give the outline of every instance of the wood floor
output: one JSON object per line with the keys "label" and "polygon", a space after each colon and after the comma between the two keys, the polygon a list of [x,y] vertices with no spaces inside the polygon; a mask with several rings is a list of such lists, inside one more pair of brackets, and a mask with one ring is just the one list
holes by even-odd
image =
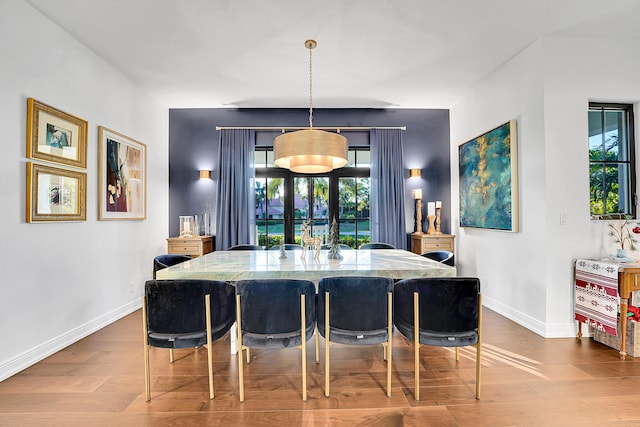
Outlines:
{"label": "wood floor", "polygon": [[[138,311],[0,383],[0,426],[199,426],[203,425],[230,426],[446,426],[631,426],[640,423],[640,359],[620,360],[616,351],[587,339],[544,339],[485,308],[481,400],[475,400],[474,354],[472,349],[464,350],[457,364],[451,350],[431,347],[421,348],[421,402],[413,400],[413,348],[400,335],[394,336],[392,398],[385,396],[385,368],[380,347],[332,346],[331,398],[324,397],[323,363],[314,364],[314,339],[308,342],[308,402],[301,401],[299,350],[252,350],[252,363],[245,366],[246,402],[238,401],[237,359],[229,354],[228,335],[214,344],[215,400],[208,400],[206,349],[176,351],[176,362],[170,364],[168,350],[151,350],[152,401],[145,402],[141,318]],[[324,342],[321,338],[320,345],[323,356]]]}

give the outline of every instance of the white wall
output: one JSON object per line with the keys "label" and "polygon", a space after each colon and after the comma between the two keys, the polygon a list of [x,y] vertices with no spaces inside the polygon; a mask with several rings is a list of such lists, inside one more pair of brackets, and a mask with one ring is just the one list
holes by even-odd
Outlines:
{"label": "white wall", "polygon": [[[151,275],[153,256],[166,251],[165,244],[168,204],[168,110],[105,62],[22,0],[2,0],[0,5],[0,121],[2,128],[0,167],[0,251],[2,282],[0,286],[0,324],[3,344],[0,348],[0,380],[5,378],[139,307],[144,283]],[[82,222],[29,224],[25,223],[26,131],[26,104],[29,96],[88,121],[87,180],[87,220]],[[147,144],[147,219],[143,221],[97,221],[97,125],[103,125]]]}
{"label": "white wall", "polygon": [[[547,300],[547,324],[558,325],[570,320],[572,315],[572,260],[579,257],[594,256],[605,256],[615,252],[614,245],[607,233],[606,223],[589,219],[588,145],[588,123],[586,109],[589,101],[601,101],[635,103],[636,152],[640,146],[639,129],[640,111],[637,104],[640,99],[640,59],[636,53],[640,50],[640,39],[554,37],[545,40],[545,107],[547,183],[547,216],[548,231],[552,237],[546,245],[550,256],[546,277],[548,291],[556,296]],[[567,225],[560,225],[560,211],[567,214]],[[640,258],[640,253],[634,253],[631,257]]]}
{"label": "white wall", "polygon": [[[590,221],[589,212],[587,122],[587,107],[590,99],[617,102],[637,102],[640,98],[639,60],[631,53],[638,51],[640,42],[636,40],[546,37],[530,45],[497,70],[470,89],[451,110],[453,215],[452,224],[459,224],[457,157],[457,145],[511,119],[517,119],[518,131],[520,232],[514,233],[457,228],[456,247],[460,274],[477,276],[482,280],[485,305],[546,337],[574,336],[572,265],[575,258],[604,256],[613,250],[602,222]],[[604,70],[602,66],[609,63],[616,64],[616,70]],[[560,213],[566,214],[567,225],[560,225]]]}

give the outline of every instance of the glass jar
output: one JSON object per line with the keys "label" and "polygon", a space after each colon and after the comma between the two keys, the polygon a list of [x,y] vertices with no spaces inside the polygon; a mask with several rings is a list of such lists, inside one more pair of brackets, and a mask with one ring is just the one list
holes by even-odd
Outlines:
{"label": "glass jar", "polygon": [[180,237],[185,238],[194,236],[195,228],[195,220],[194,216],[179,216],[180,226]]}

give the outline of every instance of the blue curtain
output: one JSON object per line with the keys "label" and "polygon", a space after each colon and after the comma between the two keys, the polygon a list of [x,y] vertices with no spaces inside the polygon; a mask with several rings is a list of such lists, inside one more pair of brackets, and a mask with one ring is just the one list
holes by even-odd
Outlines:
{"label": "blue curtain", "polygon": [[406,234],[404,196],[404,169],[402,139],[402,131],[398,129],[372,129],[370,133],[371,159],[371,178],[370,197],[371,219],[371,241],[389,243],[400,249],[406,249]]}
{"label": "blue curtain", "polygon": [[219,135],[218,154],[218,166],[216,170],[218,189],[216,211],[216,250],[225,250],[234,245],[239,244],[255,243],[255,209],[254,182],[255,174],[254,161],[255,131],[246,129],[238,130],[221,130]]}

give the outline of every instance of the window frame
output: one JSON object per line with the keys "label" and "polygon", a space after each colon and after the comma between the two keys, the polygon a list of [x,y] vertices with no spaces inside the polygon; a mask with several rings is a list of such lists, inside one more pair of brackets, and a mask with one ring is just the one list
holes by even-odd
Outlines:
{"label": "window frame", "polygon": [[[330,225],[334,217],[338,220],[339,216],[339,178],[370,178],[370,167],[357,166],[357,162],[355,166],[347,166],[333,170],[327,173],[311,174],[295,173],[287,169],[270,166],[255,168],[255,178],[283,178],[284,194],[284,229],[285,243],[295,243],[295,239],[296,235],[295,230],[294,179],[302,177],[311,179],[319,177],[329,177],[329,209],[328,220]],[[350,147],[348,151],[370,151],[370,147],[364,146],[362,147]],[[263,147],[256,147],[254,151],[273,151],[273,147],[269,146]],[[313,187],[309,184],[309,191]]]}
{"label": "window frame", "polygon": [[[637,212],[636,206],[637,202],[636,187],[636,163],[635,159],[636,155],[635,130],[634,105],[632,104],[601,102],[589,102],[588,107],[588,112],[597,111],[601,111],[602,120],[604,123],[604,116],[606,111],[621,111],[625,113],[627,125],[628,140],[626,141],[628,154],[628,160],[624,160],[612,161],[604,159],[600,160],[592,160],[589,156],[589,185],[591,188],[591,170],[593,165],[600,165],[604,166],[607,164],[624,165],[628,165],[629,169],[629,187],[627,197],[631,208],[626,212],[606,212],[606,189],[603,197],[604,201],[604,212],[601,214],[595,214],[591,212],[591,194],[589,195],[590,205],[589,213],[592,220],[609,220],[618,218],[622,215],[625,216],[630,215],[632,218],[636,218]],[[603,177],[606,183],[606,173]],[[590,150],[589,143],[586,147]],[[604,183],[602,188],[607,188]],[[604,130],[605,125],[601,126]]]}

